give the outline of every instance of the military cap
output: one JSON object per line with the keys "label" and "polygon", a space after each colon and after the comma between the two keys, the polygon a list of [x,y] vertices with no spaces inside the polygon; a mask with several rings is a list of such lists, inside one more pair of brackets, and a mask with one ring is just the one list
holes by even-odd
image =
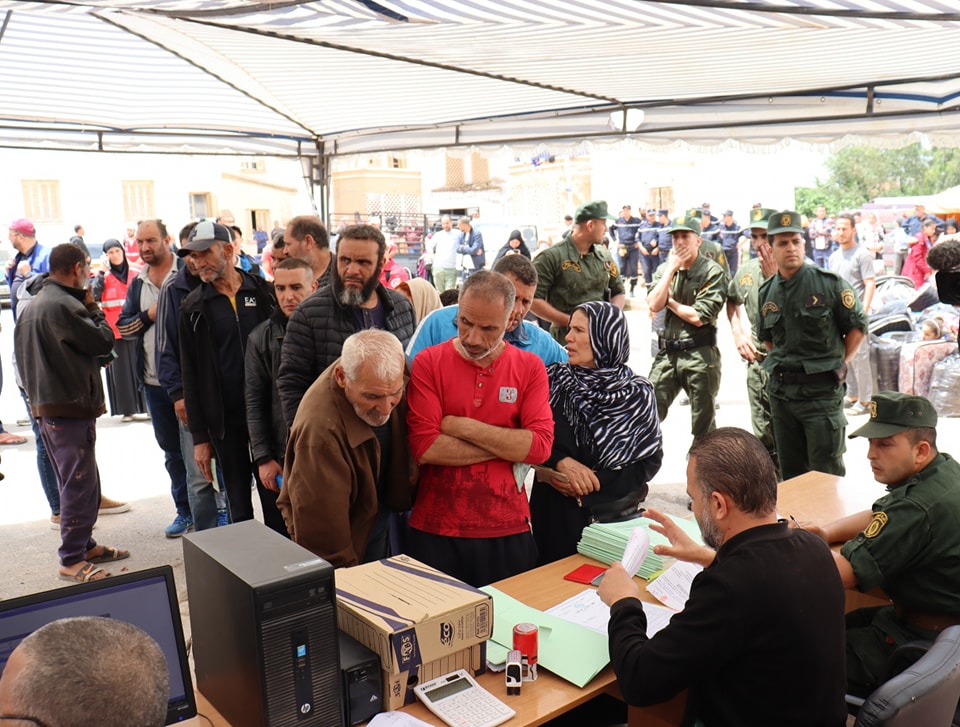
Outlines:
{"label": "military cap", "polygon": [[699,218],[687,215],[674,219],[668,231],[669,235],[682,230],[692,232],[698,236],[701,234],[701,226]]}
{"label": "military cap", "polygon": [[926,427],[935,428],[937,423],[937,413],[930,401],[924,397],[889,391],[874,393],[869,405],[870,415],[869,422],[848,436],[848,437],[885,438],[912,429]]}
{"label": "military cap", "polygon": [[750,223],[749,227],[759,229],[767,229],[769,216],[773,214],[775,210],[768,208],[753,208],[749,215]]}
{"label": "military cap", "polygon": [[658,215],[665,216],[669,216],[669,210],[664,208],[662,208],[658,210]]}
{"label": "military cap", "polygon": [[606,201],[598,200],[594,200],[586,203],[577,208],[574,217],[575,222],[580,223],[592,219],[601,219],[616,220],[617,218],[609,214]]}
{"label": "military cap", "polygon": [[774,212],[769,215],[767,221],[767,227],[768,235],[772,236],[779,233],[790,232],[803,232],[801,216],[797,211],[784,210],[782,211]]}
{"label": "military cap", "polygon": [[686,217],[691,218],[701,219],[702,213],[702,208],[690,208],[686,210],[685,215]]}

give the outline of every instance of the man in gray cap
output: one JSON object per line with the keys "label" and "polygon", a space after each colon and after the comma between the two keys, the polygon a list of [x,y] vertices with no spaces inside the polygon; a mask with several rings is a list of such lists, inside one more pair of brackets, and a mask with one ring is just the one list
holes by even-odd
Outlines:
{"label": "man in gray cap", "polygon": [[[177,254],[192,259],[202,283],[183,299],[180,312],[179,335],[184,397],[196,462],[207,481],[213,481],[213,460],[215,455],[218,480],[226,494],[231,518],[233,522],[252,519],[251,480],[254,476],[245,415],[244,390],[245,381],[244,360],[248,336],[257,325],[268,318],[276,304],[271,283],[234,267],[234,237],[228,227],[205,220],[198,224]],[[275,508],[271,496],[257,483],[265,509]]]}
{"label": "man in gray cap", "polygon": [[875,394],[870,403],[870,421],[849,436],[869,438],[868,458],[876,480],[887,485],[888,492],[869,509],[821,527],[807,527],[830,543],[844,543],[839,553],[833,553],[844,585],[865,592],[879,586],[892,599],[893,605],[858,610],[848,614],[846,656],[849,691],[865,697],[887,677],[887,661],[894,650],[905,642],[920,640],[932,641],[947,626],[960,624],[960,472],[960,466],[951,456],[937,451],[936,438],[937,414],[932,404],[923,397],[887,391]]}
{"label": "man in gray cap", "polygon": [[768,236],[779,271],[764,283],[760,290],[760,337],[769,352],[762,365],[770,375],[768,383],[774,432],[782,477],[786,479],[814,470],[841,475],[846,474],[843,460],[846,420],[843,413],[846,369],[866,333],[867,320],[860,302],[851,286],[834,273],[805,263],[805,246],[800,213],[784,209],[768,217]]}
{"label": "man in gray cap", "polygon": [[609,252],[602,244],[606,230],[606,220],[616,220],[609,214],[606,201],[592,201],[578,207],[575,215],[573,232],[558,243],[540,253],[533,261],[539,278],[532,309],[535,314],[551,324],[550,332],[563,346],[568,328],[570,315],[575,308],[584,302],[606,300],[620,308],[624,307],[625,299],[624,285],[617,266]]}

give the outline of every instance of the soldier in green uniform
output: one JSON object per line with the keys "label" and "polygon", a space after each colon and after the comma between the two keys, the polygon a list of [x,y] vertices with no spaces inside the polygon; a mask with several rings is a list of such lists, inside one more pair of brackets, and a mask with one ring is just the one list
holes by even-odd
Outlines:
{"label": "soldier in green uniform", "polygon": [[681,389],[686,392],[691,407],[692,435],[696,438],[715,429],[715,400],[720,384],[720,354],[716,344],[716,321],[726,299],[728,278],[719,265],[701,252],[700,224],[698,218],[682,216],[674,220],[671,226],[672,248],[667,260],[655,273],[647,302],[652,313],[665,312],[663,335],[658,337],[659,350],[654,359],[649,377],[654,386],[659,418],[664,421],[671,404]]}
{"label": "soldier in green uniform", "polygon": [[[766,349],[759,337],[760,321],[759,288],[764,281],[776,273],[777,268],[767,236],[767,218],[775,210],[763,208],[751,209],[749,231],[753,248],[758,255],[742,265],[729,283],[726,310],[738,352],[747,365],[747,388],[753,431],[769,452],[775,464],[779,467],[773,431],[769,398],[766,390],[768,376],[761,364],[766,355]],[[743,319],[744,311],[749,322],[744,326]]]}
{"label": "soldier in green uniform", "polygon": [[942,629],[960,622],[960,464],[947,454],[939,453],[936,444],[937,413],[926,398],[893,392],[879,392],[871,398],[869,422],[849,436],[869,438],[868,455],[876,480],[886,485],[889,491],[867,510],[821,527],[807,527],[831,543],[845,543],[835,557],[844,586],[865,592],[879,586],[893,600],[893,605],[854,611],[847,615],[847,656],[848,691],[865,697],[885,680],[889,657],[897,646],[915,640],[933,640]]}
{"label": "soldier in green uniform", "polygon": [[[710,259],[719,264],[729,279],[730,273],[729,264],[722,249],[722,245],[715,240],[701,237],[701,245],[700,252]],[[701,208],[690,208],[686,214],[687,218],[696,217],[702,226],[702,216],[703,212]]]}
{"label": "soldier in green uniform", "polygon": [[573,231],[560,242],[540,253],[533,261],[539,277],[532,308],[534,314],[550,323],[552,336],[563,345],[568,328],[570,315],[575,308],[584,302],[606,300],[622,309],[625,302],[625,290],[618,268],[610,253],[602,244],[606,230],[606,220],[616,220],[608,211],[606,201],[593,201],[580,206],[575,213]]}
{"label": "soldier in green uniform", "polygon": [[762,364],[770,376],[768,384],[774,432],[782,477],[786,479],[814,470],[841,475],[845,474],[844,461],[846,419],[843,412],[846,367],[865,336],[867,320],[860,302],[850,285],[833,273],[805,263],[804,246],[800,215],[793,211],[774,212],[768,219],[768,236],[779,271],[760,286],[759,297],[761,323],[759,333],[769,352]]}

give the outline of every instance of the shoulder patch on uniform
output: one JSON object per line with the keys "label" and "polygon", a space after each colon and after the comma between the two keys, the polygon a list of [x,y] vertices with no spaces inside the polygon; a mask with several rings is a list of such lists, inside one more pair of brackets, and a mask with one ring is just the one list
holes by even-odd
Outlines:
{"label": "shoulder patch on uniform", "polygon": [[746,273],[740,277],[739,282],[739,286],[745,287],[752,286],[754,282],[753,277],[750,273]]}
{"label": "shoulder patch on uniform", "polygon": [[874,514],[870,522],[864,531],[864,536],[869,539],[877,536],[882,530],[888,522],[888,517],[885,512],[879,511]]}
{"label": "shoulder patch on uniform", "polygon": [[855,292],[849,289],[844,289],[841,294],[841,301],[844,307],[848,309],[854,308],[856,301]]}
{"label": "shoulder patch on uniform", "polygon": [[769,313],[778,313],[780,309],[776,303],[771,301],[764,304],[761,310],[761,315],[765,316]]}
{"label": "shoulder patch on uniform", "polygon": [[611,278],[617,278],[619,275],[619,267],[615,262],[611,261],[609,264],[609,272]]}

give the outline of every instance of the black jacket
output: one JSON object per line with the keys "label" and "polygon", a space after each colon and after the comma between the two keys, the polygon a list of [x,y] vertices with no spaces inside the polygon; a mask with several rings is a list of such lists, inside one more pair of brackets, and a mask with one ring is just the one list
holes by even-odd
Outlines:
{"label": "black jacket", "polygon": [[283,414],[276,382],[276,378],[280,363],[281,349],[288,321],[282,310],[278,308],[263,322],[252,331],[248,339],[245,357],[245,397],[248,432],[254,462],[259,466],[273,459],[282,464],[284,459],[288,430]]}
{"label": "black jacket", "polygon": [[111,353],[114,346],[114,335],[99,306],[92,302],[89,306],[82,303],[86,290],[67,287],[49,277],[37,277],[26,283],[33,300],[21,312],[14,332],[17,363],[34,417],[61,417],[93,420],[105,412],[105,405],[99,358]]}
{"label": "black jacket", "polygon": [[[186,406],[189,427],[195,444],[210,442],[212,438],[223,439],[225,434],[226,405],[223,399],[222,368],[235,362],[221,360],[213,333],[216,324],[211,308],[211,302],[219,296],[211,284],[203,283],[183,299],[180,313],[179,330],[180,353],[183,393]],[[255,300],[256,314],[260,321],[267,319],[276,304],[271,284],[261,278],[238,271],[244,278],[237,296],[237,305],[241,305],[241,298],[252,295]],[[240,349],[230,355],[237,355],[242,368],[247,335],[252,331],[239,331]],[[236,392],[242,408],[243,394],[241,387]]]}
{"label": "black jacket", "polygon": [[[360,329],[353,307],[344,307],[336,298],[330,285],[317,291],[301,303],[290,318],[284,339],[277,385],[286,422],[291,426],[302,396],[324,370],[340,357],[344,340]],[[384,309],[384,328],[397,336],[405,348],[416,327],[412,303],[402,294],[385,288],[379,283],[376,292]]]}

